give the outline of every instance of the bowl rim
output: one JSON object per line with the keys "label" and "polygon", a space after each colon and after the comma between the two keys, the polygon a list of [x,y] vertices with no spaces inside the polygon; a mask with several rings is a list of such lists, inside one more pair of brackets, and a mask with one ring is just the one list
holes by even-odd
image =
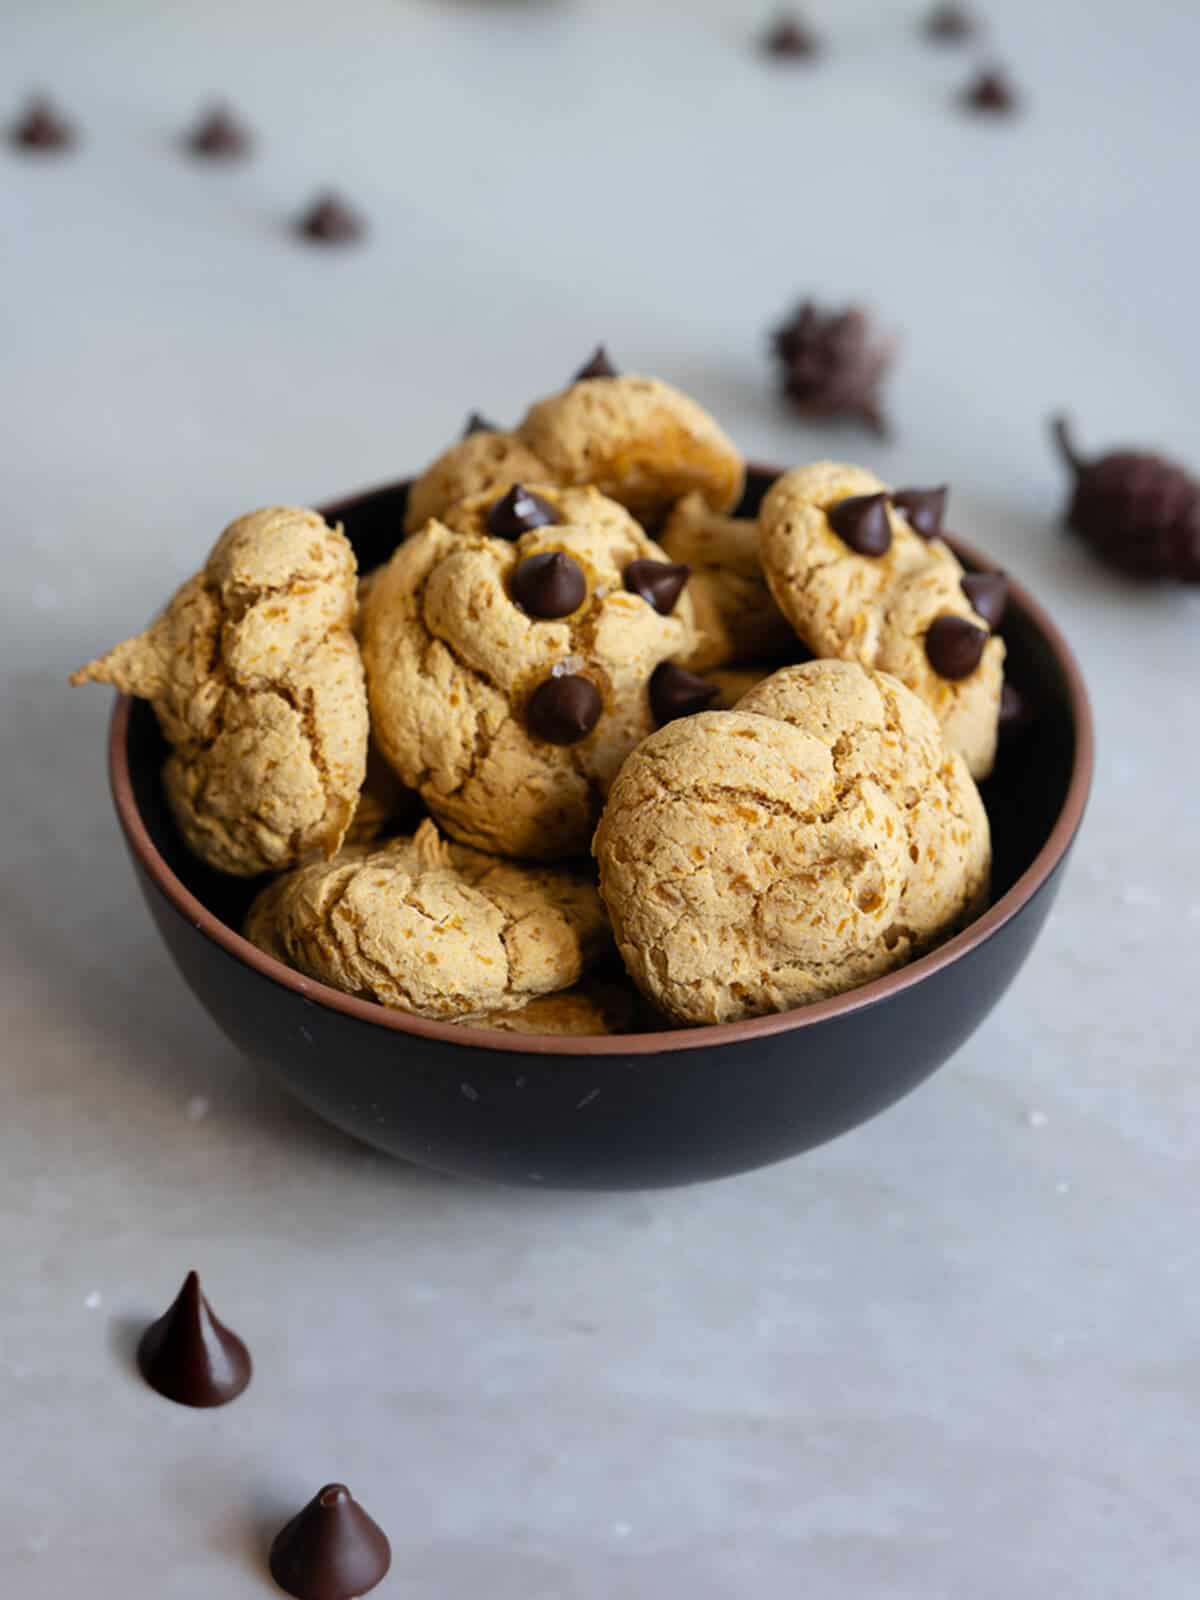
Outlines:
{"label": "bowl rim", "polygon": [[[265,953],[209,910],[179,879],[153,843],[134,797],[128,758],[128,735],[132,698],[119,693],[111,716],[108,755],[109,779],[118,820],[135,858],[174,910],[209,941],[271,981],[315,1005],[402,1034],[505,1055],[590,1056],[634,1056],[668,1054],[762,1039],[785,1032],[799,1032],[870,1008],[926,980],[985,943],[1028,904],[1062,861],[1081,823],[1092,782],[1095,748],[1093,717],[1081,670],[1061,631],[1038,602],[1009,575],[1009,600],[1022,610],[1049,645],[1066,683],[1075,735],[1074,761],[1062,808],[1036,857],[1003,896],[958,934],[906,966],[846,992],[793,1010],[739,1021],[632,1034],[571,1036],[526,1034],[422,1018],[348,994],[299,973]],[[376,495],[399,491],[410,480],[400,480],[327,503],[326,514],[335,515]],[[999,571],[995,563],[954,534],[943,537],[972,570]],[[776,476],[780,470],[751,464],[749,470]]]}

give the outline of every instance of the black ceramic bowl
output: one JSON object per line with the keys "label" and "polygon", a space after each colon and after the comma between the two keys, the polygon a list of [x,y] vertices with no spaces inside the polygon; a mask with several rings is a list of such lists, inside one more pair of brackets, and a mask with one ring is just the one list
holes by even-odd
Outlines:
{"label": "black ceramic bowl", "polygon": [[[214,1020],[248,1057],[274,1071],[301,1100],[326,1120],[391,1154],[447,1172],[520,1183],[616,1189],[669,1185],[728,1175],[797,1154],[851,1129],[904,1095],[951,1056],[989,1012],[1024,962],[1050,910],[1086,801],[1093,765],[1093,723],[1077,664],[1054,625],[1022,588],[1013,584],[1004,626],[1010,676],[1033,706],[1033,726],[1001,755],[996,775],[983,787],[994,841],[994,901],[984,915],[955,938],[905,968],[844,995],[782,1015],[677,1031],[591,1039],[524,1036],[422,1020],[351,997],[303,977],[254,948],[237,932],[254,886],[220,877],[187,855],[169,817],[158,778],[165,749],[150,707],[119,698],[111,724],[110,772],[117,812],[146,902],[180,972]],[[342,520],[365,572],[389,554],[402,527],[405,485],[386,487],[325,509],[330,520]],[[773,474],[752,471],[746,505],[755,506]],[[991,565],[955,540],[966,566],[985,570]]]}

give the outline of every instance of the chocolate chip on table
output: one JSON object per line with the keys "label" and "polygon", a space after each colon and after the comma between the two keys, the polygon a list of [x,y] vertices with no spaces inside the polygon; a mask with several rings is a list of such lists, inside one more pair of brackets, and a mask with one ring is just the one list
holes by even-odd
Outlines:
{"label": "chocolate chip on table", "polygon": [[664,662],[655,669],[650,679],[649,692],[652,711],[659,726],[681,717],[704,710],[719,693],[719,686],[671,662]]}
{"label": "chocolate chip on table", "polygon": [[529,729],[536,736],[552,744],[565,745],[573,744],[586,737],[596,726],[602,710],[602,701],[599,691],[591,680],[578,675],[563,674],[546,679],[533,693],[528,703],[526,718]]}
{"label": "chocolate chip on table", "polygon": [[763,35],[762,45],[765,53],[776,58],[787,59],[810,59],[820,53],[820,40],[811,28],[797,15],[789,12],[780,14]]}
{"label": "chocolate chip on table", "polygon": [[884,492],[848,497],[828,508],[826,515],[831,528],[850,548],[863,555],[877,557],[886,554],[892,543],[892,534],[887,512],[888,495]]}
{"label": "chocolate chip on table", "polygon": [[355,1500],[344,1485],[335,1483],[325,1486],[276,1536],[270,1548],[269,1567],[274,1583],[297,1600],[352,1600],[376,1587],[386,1575],[391,1565],[391,1546],[384,1532]]}
{"label": "chocolate chip on table", "polygon": [[1010,114],[1017,109],[1017,96],[1014,88],[1004,71],[998,67],[984,68],[963,91],[962,102],[966,109],[987,114]]}
{"label": "chocolate chip on table", "polygon": [[599,343],[589,359],[574,376],[573,383],[587,380],[615,378],[620,375],[619,371],[611,361],[605,345]]}
{"label": "chocolate chip on table", "polygon": [[486,520],[487,531],[493,536],[512,540],[537,527],[559,524],[561,520],[557,509],[542,497],[518,484],[514,484],[489,510]]}
{"label": "chocolate chip on table", "polygon": [[897,490],[890,497],[895,508],[903,512],[912,530],[927,539],[934,537],[941,531],[948,492],[948,486],[944,485],[928,489],[908,488]]}
{"label": "chocolate chip on table", "polygon": [[187,136],[187,146],[192,153],[201,158],[222,161],[236,160],[248,154],[252,143],[248,130],[223,105],[216,105],[201,118]]}
{"label": "chocolate chip on table", "polygon": [[477,411],[472,411],[468,417],[463,429],[461,438],[465,439],[481,432],[499,432],[503,431],[498,425],[485,418]]}
{"label": "chocolate chip on table", "polygon": [[999,709],[999,737],[1006,742],[1014,741],[1029,728],[1033,721],[1032,708],[1025,696],[1016,686],[1006,679],[1003,683]]}
{"label": "chocolate chip on table", "polygon": [[1001,572],[966,573],[961,581],[961,588],[977,614],[993,629],[999,626],[1004,614],[1007,602],[1007,577]]}
{"label": "chocolate chip on table", "polygon": [[624,570],[623,579],[625,589],[640,596],[658,613],[666,616],[672,612],[689,578],[691,569],[687,564],[666,562],[642,558],[631,561]]}
{"label": "chocolate chip on table", "polygon": [[12,127],[10,137],[12,144],[24,149],[47,152],[63,150],[73,145],[76,139],[75,131],[46,97],[39,96],[30,101],[25,111]]}
{"label": "chocolate chip on table", "polygon": [[587,592],[586,578],[578,563],[564,553],[555,551],[534,553],[518,563],[509,582],[512,599],[530,616],[540,619],[555,619],[570,615],[582,604]]}
{"label": "chocolate chip on table", "polygon": [[365,222],[334,192],[325,192],[296,222],[296,231],[304,238],[323,244],[341,244],[354,242],[365,234]]}
{"label": "chocolate chip on table", "polygon": [[771,344],[779,363],[783,394],[801,415],[814,418],[844,417],[858,420],[880,436],[888,432],[879,392],[895,354],[896,340],[875,335],[865,309],[853,306],[839,312],[825,312],[811,299],[800,303],[790,318],[771,333]]}
{"label": "chocolate chip on table", "polygon": [[988,630],[960,616],[947,613],[935,619],[926,632],[925,646],[928,659],[935,672],[950,681],[965,678],[978,666],[989,637]]}
{"label": "chocolate chip on table", "polygon": [[203,1294],[197,1274],[191,1270],[171,1307],[144,1332],[137,1351],[138,1366],[147,1383],[166,1398],[190,1407],[207,1408],[225,1404],[240,1395],[251,1380],[252,1362],[244,1342],[217,1319]]}
{"label": "chocolate chip on table", "polygon": [[941,42],[957,42],[973,37],[978,30],[977,19],[965,7],[952,3],[935,4],[924,20],[923,31],[928,38]]}

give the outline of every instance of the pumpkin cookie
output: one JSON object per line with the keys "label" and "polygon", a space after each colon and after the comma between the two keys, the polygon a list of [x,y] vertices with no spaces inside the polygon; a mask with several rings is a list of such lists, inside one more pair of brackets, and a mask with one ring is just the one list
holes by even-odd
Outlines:
{"label": "pumpkin cookie", "polygon": [[471,432],[438,456],[410,486],[405,517],[405,530],[410,533],[420,529],[432,518],[441,516],[452,504],[484,491],[507,488],[518,481],[534,483],[555,481],[555,474],[516,435],[487,428]]}
{"label": "pumpkin cookie", "polygon": [[536,998],[517,1011],[492,1013],[482,1025],[504,1031],[551,1036],[589,1036],[622,1034],[637,1031],[642,1017],[649,1019],[650,1012],[639,992],[629,983],[585,979],[582,983],[557,993]]}
{"label": "pumpkin cookie", "polygon": [[374,737],[402,781],[418,791],[432,815],[457,839],[503,855],[552,860],[585,852],[606,791],[626,755],[655,725],[650,687],[657,668],[694,647],[694,628],[685,571],[671,565],[626,510],[595,490],[515,487],[506,493],[472,497],[403,543],[372,583],[361,625]]}
{"label": "pumpkin cookie", "polygon": [[348,992],[428,1018],[478,1022],[499,1011],[518,1011],[534,998],[570,987],[609,948],[605,918],[594,885],[564,869],[521,866],[442,840],[432,822],[424,821],[413,836],[397,839],[376,850],[351,845],[333,860],[304,866],[269,885],[250,907],[245,935],[267,952],[309,976]]}
{"label": "pumpkin cookie", "polygon": [[749,692],[734,711],[704,713],[664,727],[631,753],[613,786],[594,842],[603,895],[626,967],[647,996],[678,1021],[707,1024],[788,1009],[849,989],[898,967],[963,926],[985,904],[990,858],[989,823],[962,757],[949,749],[930,710],[897,680],[849,662],[824,660],[781,669]]}
{"label": "pumpkin cookie", "polygon": [[352,631],[355,609],[355,558],[344,535],[310,510],[276,506],[241,517],[222,533],[201,572],[185,583],[151,627],[73,674],[72,683],[102,682],[151,701],[171,751],[164,768],[164,786],[175,819],[191,851],[221,871],[244,876],[285,868],[314,853],[332,855],[343,841],[364,779],[368,723],[362,664]]}
{"label": "pumpkin cookie", "polygon": [[903,491],[893,499],[881,481],[861,468],[821,461],[785,474],[769,490],[759,514],[761,559],[773,596],[803,642],[819,657],[833,657],[891,671],[926,701],[977,779],[989,775],[994,761],[1005,650],[963,591],[964,569],[936,533],[941,511],[937,491]]}

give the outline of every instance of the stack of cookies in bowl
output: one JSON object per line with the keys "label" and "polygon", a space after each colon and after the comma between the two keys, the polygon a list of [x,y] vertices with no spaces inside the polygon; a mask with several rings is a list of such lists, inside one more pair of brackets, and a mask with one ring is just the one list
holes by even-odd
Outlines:
{"label": "stack of cookies in bowl", "polygon": [[414,481],[390,559],[363,575],[341,530],[310,510],[275,506],[237,519],[152,625],[75,674],[149,700],[169,748],[162,781],[179,832],[192,853],[223,874],[262,881],[245,922],[246,937],[307,977],[422,1017],[512,1031],[589,1035],[721,1022],[790,1009],[847,990],[904,964],[958,931],[986,905],[991,853],[987,818],[976,787],[994,763],[1003,683],[1002,579],[967,574],[941,537],[943,489],[890,489],[859,467],[823,461],[785,473],[745,515],[743,458],[714,420],[690,398],[657,379],[593,371],[533,406],[511,433],[477,422]]}

